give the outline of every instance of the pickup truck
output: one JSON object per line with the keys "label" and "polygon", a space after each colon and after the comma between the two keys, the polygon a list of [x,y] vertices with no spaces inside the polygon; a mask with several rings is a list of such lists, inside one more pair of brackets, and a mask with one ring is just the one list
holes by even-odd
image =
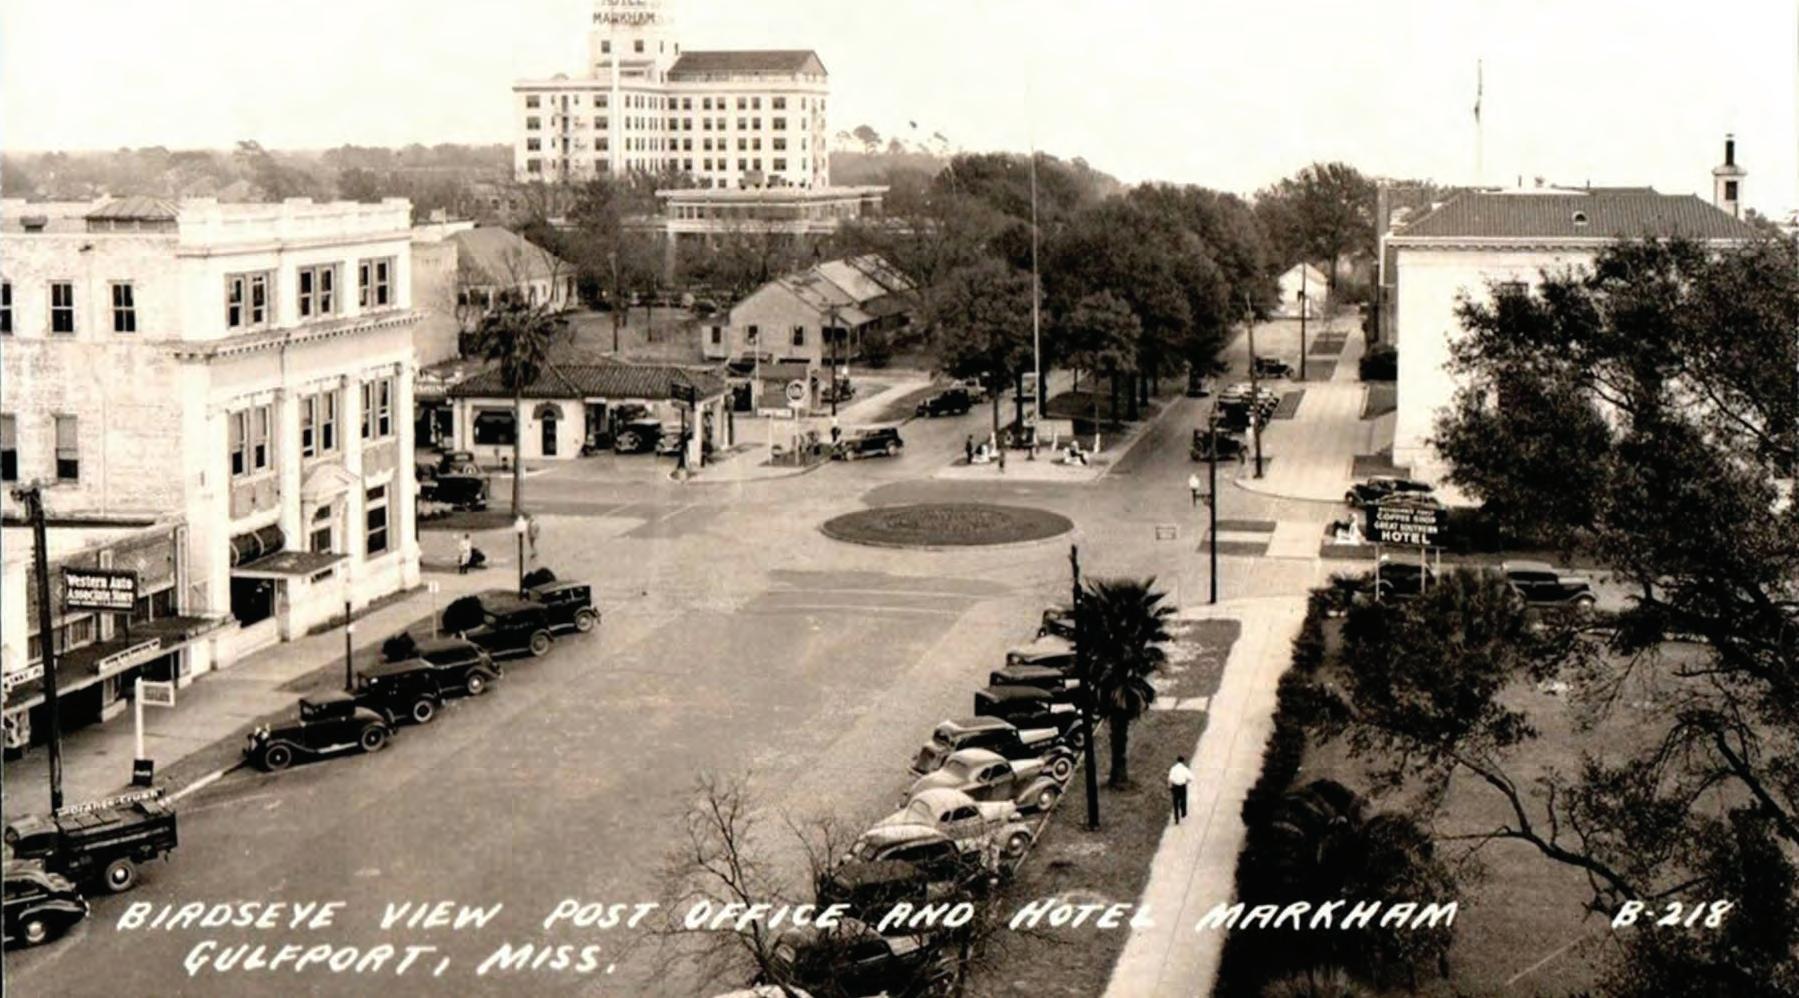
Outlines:
{"label": "pickup truck", "polygon": [[66,808],[52,816],[25,816],[4,828],[4,840],[16,859],[39,860],[47,871],[80,883],[98,883],[115,894],[131,889],[138,879],[137,865],[166,855],[178,845],[176,811],[155,792],[142,791]]}

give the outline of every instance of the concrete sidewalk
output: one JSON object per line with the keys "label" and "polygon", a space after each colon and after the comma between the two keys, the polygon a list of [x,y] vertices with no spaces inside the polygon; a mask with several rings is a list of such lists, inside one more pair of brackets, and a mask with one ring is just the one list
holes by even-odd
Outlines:
{"label": "concrete sidewalk", "polygon": [[[344,631],[335,628],[310,637],[271,646],[216,671],[201,675],[178,691],[176,708],[144,708],[145,752],[156,762],[159,786],[174,765],[228,737],[258,717],[293,707],[299,691],[284,687],[324,668],[343,669]],[[511,587],[516,572],[506,531],[492,531],[475,535],[475,545],[490,553],[489,569],[460,575],[444,568],[453,563],[454,534],[426,531],[420,540],[425,550],[425,581],[437,581],[440,591],[433,597],[424,584],[402,597],[356,618],[355,657],[371,656],[384,638],[426,617],[460,595],[484,589]],[[118,716],[65,733],[62,742],[64,802],[69,805],[108,796],[129,786],[136,738],[130,708]],[[24,758],[4,765],[4,815],[46,812],[49,804],[47,751],[36,745]],[[179,786],[165,785],[167,792],[177,792]]]}
{"label": "concrete sidewalk", "polygon": [[1290,662],[1290,645],[1304,616],[1305,600],[1300,595],[1240,600],[1182,611],[1181,619],[1229,618],[1241,621],[1242,635],[1230,651],[1220,688],[1211,700],[1208,723],[1191,758],[1195,776],[1188,820],[1164,831],[1139,908],[1148,908],[1154,925],[1131,932],[1105,993],[1108,998],[1191,998],[1212,993],[1226,934],[1218,931],[1195,932],[1194,926],[1214,905],[1232,901],[1237,858],[1245,835],[1239,808],[1260,773],[1265,742],[1271,732],[1277,682]]}
{"label": "concrete sidewalk", "polygon": [[1390,445],[1391,420],[1362,420],[1361,415],[1367,387],[1358,380],[1358,362],[1364,351],[1364,337],[1359,329],[1350,331],[1331,380],[1273,386],[1280,391],[1303,389],[1305,393],[1293,420],[1272,420],[1262,432],[1262,450],[1268,461],[1263,479],[1254,478],[1252,461],[1234,481],[1238,488],[1272,497],[1339,504],[1354,480],[1353,469],[1355,455],[1374,453]]}

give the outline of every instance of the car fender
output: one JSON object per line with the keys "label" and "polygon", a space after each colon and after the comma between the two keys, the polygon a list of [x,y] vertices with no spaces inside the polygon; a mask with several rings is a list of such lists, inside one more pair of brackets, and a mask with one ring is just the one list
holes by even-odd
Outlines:
{"label": "car fender", "polygon": [[1045,775],[1029,782],[1020,793],[1015,796],[1014,801],[1024,802],[1033,801],[1042,791],[1052,789],[1059,793],[1063,790],[1065,784],[1047,775]]}

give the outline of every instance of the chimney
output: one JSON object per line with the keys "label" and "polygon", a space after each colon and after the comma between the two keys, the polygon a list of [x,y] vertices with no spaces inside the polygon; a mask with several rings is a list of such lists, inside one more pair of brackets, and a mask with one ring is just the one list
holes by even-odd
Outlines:
{"label": "chimney", "polygon": [[1733,134],[1727,134],[1725,142],[1725,154],[1724,165],[1729,166],[1735,166],[1735,143]]}

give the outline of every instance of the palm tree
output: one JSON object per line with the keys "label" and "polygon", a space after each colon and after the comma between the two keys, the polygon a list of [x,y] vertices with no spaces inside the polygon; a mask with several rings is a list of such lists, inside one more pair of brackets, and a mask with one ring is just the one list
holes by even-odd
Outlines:
{"label": "palm tree", "polygon": [[522,439],[526,423],[523,411],[523,391],[539,378],[548,364],[548,355],[553,342],[566,328],[566,322],[545,306],[530,306],[514,295],[504,295],[492,310],[482,317],[475,334],[475,348],[481,357],[498,365],[502,382],[513,395],[515,422],[513,449],[513,478],[511,513],[515,519],[522,513]]}
{"label": "palm tree", "polygon": [[1165,594],[1154,590],[1154,577],[1141,580],[1095,580],[1085,585],[1080,602],[1077,632],[1086,672],[1085,683],[1091,688],[1095,710],[1108,725],[1111,762],[1108,786],[1128,787],[1128,737],[1130,725],[1146,711],[1157,695],[1149,677],[1161,668],[1167,657],[1160,645],[1170,639],[1166,623],[1175,611],[1164,603]]}

